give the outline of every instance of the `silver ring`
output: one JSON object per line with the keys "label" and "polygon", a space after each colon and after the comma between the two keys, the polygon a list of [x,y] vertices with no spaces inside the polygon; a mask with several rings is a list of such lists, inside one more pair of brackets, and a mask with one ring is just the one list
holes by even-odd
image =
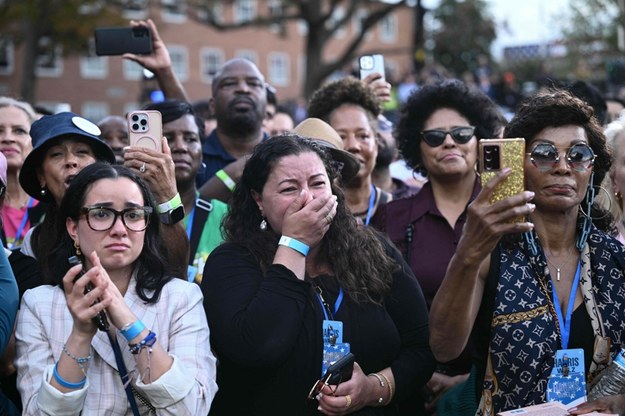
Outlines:
{"label": "silver ring", "polygon": [[139,170],[142,174],[143,173],[146,171],[146,164],[144,161],[143,163]]}

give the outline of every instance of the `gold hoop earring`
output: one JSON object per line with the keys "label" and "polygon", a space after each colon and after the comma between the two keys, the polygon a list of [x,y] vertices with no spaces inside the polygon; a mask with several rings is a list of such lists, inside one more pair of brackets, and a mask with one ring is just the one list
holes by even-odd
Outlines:
{"label": "gold hoop earring", "polygon": [[79,245],[77,240],[74,240],[74,246],[76,253],[77,256],[82,256],[82,253]]}

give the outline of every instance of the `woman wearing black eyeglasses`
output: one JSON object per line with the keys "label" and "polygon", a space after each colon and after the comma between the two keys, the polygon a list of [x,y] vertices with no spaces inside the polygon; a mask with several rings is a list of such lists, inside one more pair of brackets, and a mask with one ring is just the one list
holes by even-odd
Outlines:
{"label": "woman wearing black eyeglasses", "polygon": [[[474,365],[470,378],[458,391],[462,401],[444,397],[439,405],[440,414],[491,414],[554,400],[573,406],[584,399],[586,390],[608,364],[615,352],[621,348],[623,323],[625,319],[625,293],[623,289],[625,266],[625,249],[610,233],[614,230],[611,214],[593,202],[600,185],[610,166],[610,157],[602,130],[589,106],[566,91],[553,90],[540,93],[524,102],[506,128],[505,137],[525,137],[527,153],[524,160],[526,191],[493,204],[488,202],[494,187],[510,173],[506,171],[488,183],[469,207],[464,232],[431,308],[431,346],[438,360],[447,361],[458,356],[471,335],[475,346]],[[519,215],[525,216],[525,222],[511,224],[508,220]]]}
{"label": "woman wearing black eyeglasses", "polygon": [[[496,106],[487,96],[477,89],[471,89],[458,80],[447,80],[437,84],[426,85],[412,94],[402,109],[395,133],[399,148],[405,160],[417,171],[429,179],[419,193],[406,199],[400,199],[383,206],[373,219],[372,225],[385,232],[401,251],[423,289],[426,300],[429,307],[444,277],[449,260],[454,253],[466,219],[466,208],[480,190],[475,170],[478,139],[499,136],[503,125],[503,120]],[[471,367],[471,350],[467,347],[467,352],[452,363],[439,364],[424,393],[427,409],[433,412],[437,397],[465,378]]]}
{"label": "woman wearing black eyeglasses", "polygon": [[96,162],[84,168],[74,177],[61,202],[56,224],[64,224],[44,269],[50,284],[26,291],[22,300],[16,332],[16,362],[18,387],[23,400],[24,414],[91,414],[144,415],[158,410],[161,415],[206,415],[217,389],[215,359],[210,349],[208,327],[202,303],[202,295],[198,285],[174,278],[164,256],[154,199],[145,182],[126,167]]}

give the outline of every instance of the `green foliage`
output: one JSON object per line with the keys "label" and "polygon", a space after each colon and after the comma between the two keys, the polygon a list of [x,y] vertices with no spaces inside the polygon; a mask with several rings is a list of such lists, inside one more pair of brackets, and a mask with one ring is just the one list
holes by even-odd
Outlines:
{"label": "green foliage", "polygon": [[490,58],[490,47],[496,36],[496,28],[494,20],[487,11],[487,3],[483,0],[442,0],[438,8],[433,11],[433,15],[440,25],[433,33],[433,39],[435,43],[434,54],[435,60],[459,75],[466,71],[473,71],[478,65],[478,57],[483,56]]}

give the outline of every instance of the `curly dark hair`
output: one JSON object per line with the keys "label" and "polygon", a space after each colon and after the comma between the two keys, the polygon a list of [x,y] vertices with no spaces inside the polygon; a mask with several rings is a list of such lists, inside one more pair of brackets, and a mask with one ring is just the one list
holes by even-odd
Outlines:
{"label": "curly dark hair", "polygon": [[[596,156],[593,166],[594,177],[592,186],[599,187],[611,165],[611,153],[606,143],[606,139],[602,129],[594,115],[594,111],[592,107],[566,90],[560,89],[549,89],[538,93],[528,98],[521,103],[515,115],[506,128],[504,133],[506,137],[523,137],[526,141],[526,146],[528,150],[538,134],[546,128],[553,128],[571,125],[582,127]],[[592,214],[593,222],[597,228],[607,231],[612,231],[613,218],[609,212],[595,204],[592,208]]]}
{"label": "curly dark hair", "polygon": [[317,90],[312,96],[308,104],[308,117],[313,117],[321,119],[329,123],[330,116],[334,110],[345,104],[352,104],[362,107],[368,114],[369,120],[375,120],[380,113],[380,104],[373,90],[360,80],[352,77],[346,77],[326,84]]}
{"label": "curly dark hair", "polygon": [[469,87],[461,81],[454,78],[433,84],[425,85],[411,94],[405,104],[401,107],[399,120],[395,127],[394,133],[401,154],[411,167],[423,174],[428,174],[423,165],[420,144],[422,140],[421,133],[428,118],[436,111],[443,108],[453,109],[467,119],[470,124],[476,127],[475,132],[477,139],[497,137],[501,129],[505,124],[505,119],[494,102],[479,89]]}
{"label": "curly dark hair", "polygon": [[317,261],[330,264],[341,285],[353,300],[360,302],[368,302],[381,303],[384,296],[390,289],[392,274],[398,266],[386,252],[378,234],[370,228],[358,225],[353,216],[348,212],[342,191],[336,181],[338,174],[334,168],[329,154],[319,145],[313,141],[295,134],[284,134],[265,141],[258,145],[245,167],[240,181],[233,194],[230,209],[223,222],[223,229],[226,241],[233,242],[249,250],[259,262],[262,269],[266,270],[272,262],[281,236],[268,225],[268,229],[263,231],[258,228],[263,218],[251,192],[261,193],[269,176],[278,162],[284,157],[310,152],[316,153],[324,164],[331,184],[332,193],[337,196],[337,212],[328,231],[320,243]]}
{"label": "curly dark hair", "polygon": [[[75,255],[74,251],[73,242],[66,229],[65,225],[67,217],[77,222],[81,216],[80,210],[84,205],[87,193],[92,189],[92,185],[99,180],[104,179],[128,178],[137,184],[143,196],[145,205],[154,208],[149,218],[149,223],[145,232],[144,247],[137,260],[138,268],[136,292],[140,299],[148,303],[153,303],[157,302],[164,285],[171,280],[173,275],[169,269],[166,259],[161,253],[165,252],[159,232],[160,223],[156,209],[156,204],[151,192],[143,180],[131,170],[121,165],[111,165],[107,163],[97,162],[83,168],[72,181],[63,198],[58,210],[56,221],[59,227],[55,246],[45,258],[42,264],[42,270],[48,284],[62,284],[62,278],[70,267],[67,261],[68,257]],[[152,290],[153,294],[148,296]]]}

